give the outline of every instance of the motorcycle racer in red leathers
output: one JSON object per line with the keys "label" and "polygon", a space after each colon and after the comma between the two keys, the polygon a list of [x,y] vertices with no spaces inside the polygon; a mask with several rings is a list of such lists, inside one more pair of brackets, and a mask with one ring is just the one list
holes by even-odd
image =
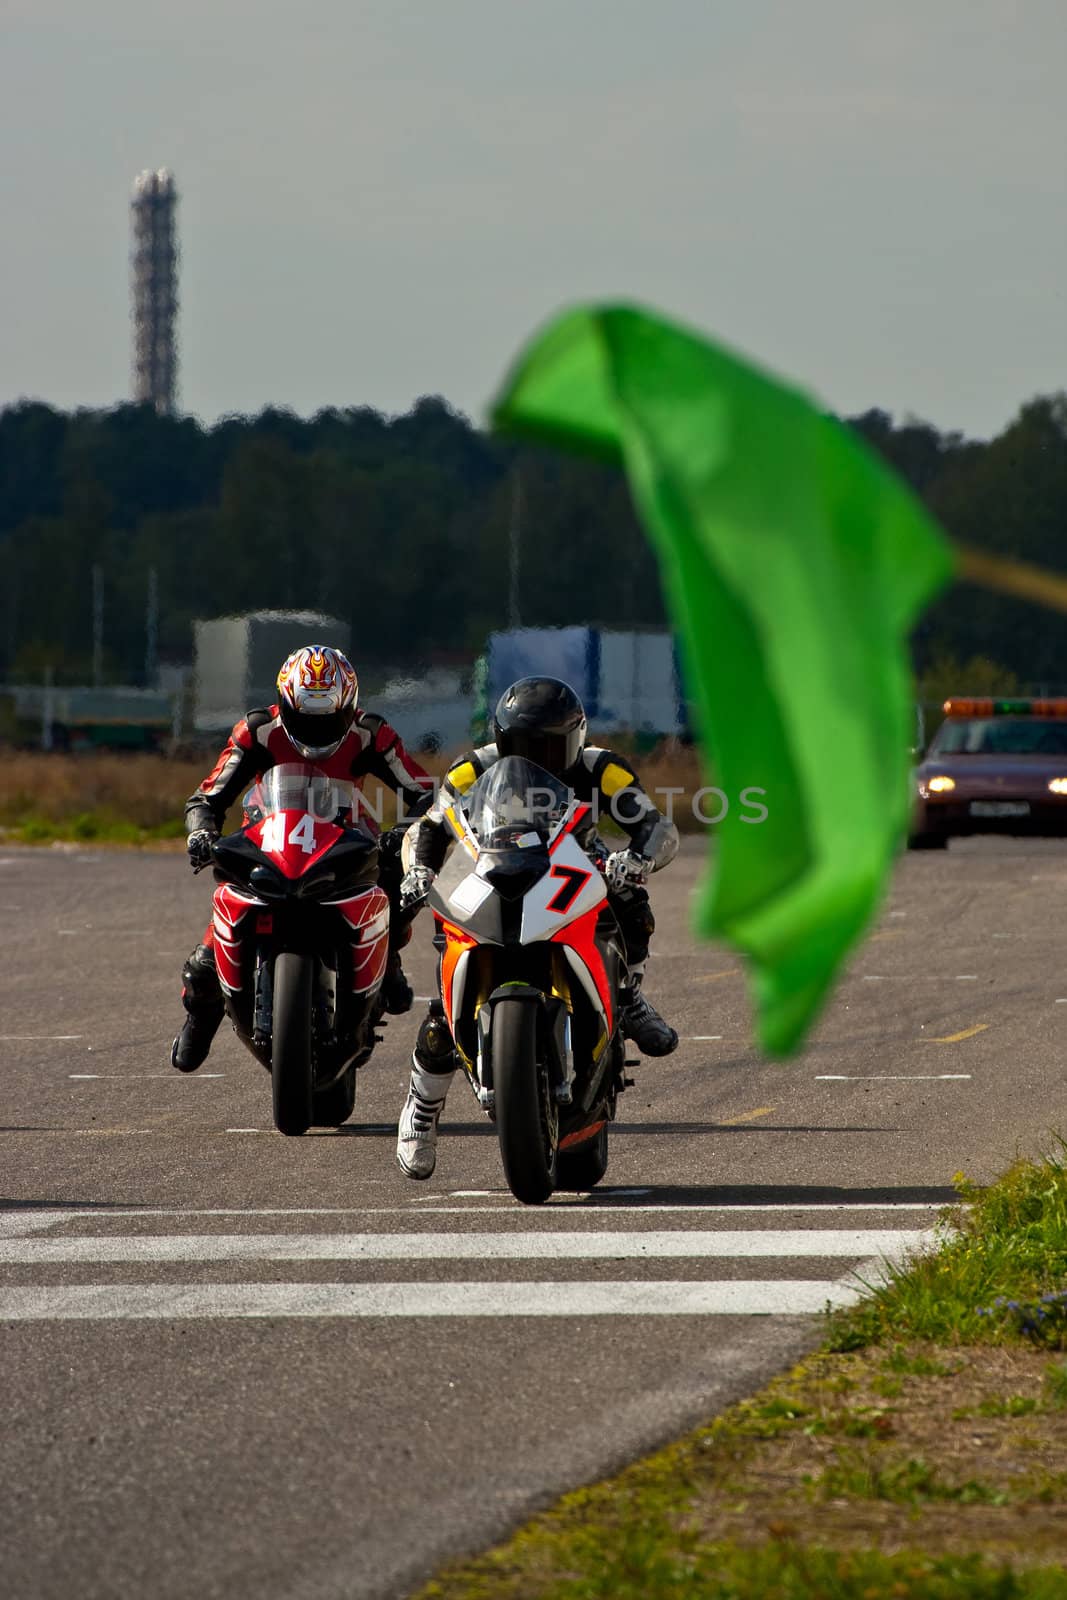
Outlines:
{"label": "motorcycle racer in red leathers", "polygon": [[[367,777],[376,778],[401,795],[409,812],[417,813],[433,799],[433,780],[406,752],[398,734],[381,716],[358,708],[358,678],[345,655],[330,646],[310,645],[293,652],[282,665],[277,681],[278,703],[251,711],[235,725],[214,767],[186,803],[187,848],[194,871],[208,864],[228,809],[266,770],[279,763],[301,761],[319,767],[326,776],[352,781],[358,793]],[[225,1010],[215,963],[211,923],[182,969],[185,1021],[172,1047],[171,1063],[182,1072],[195,1071],[205,1060]],[[399,951],[408,938],[414,913],[401,911],[399,900],[401,869],[398,850],[382,850],[379,881],[390,899],[389,962],[381,990],[387,1012],[409,1011],[414,997],[401,965]]]}

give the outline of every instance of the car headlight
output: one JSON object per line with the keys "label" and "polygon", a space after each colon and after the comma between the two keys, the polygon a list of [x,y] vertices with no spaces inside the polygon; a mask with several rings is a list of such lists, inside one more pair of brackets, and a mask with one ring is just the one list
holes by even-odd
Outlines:
{"label": "car headlight", "polygon": [[944,793],[954,790],[956,786],[953,778],[947,775],[938,775],[927,780],[926,786],[931,793]]}
{"label": "car headlight", "polygon": [[1048,788],[1050,792],[1060,795],[1067,795],[1067,777],[1056,777],[1048,780]]}

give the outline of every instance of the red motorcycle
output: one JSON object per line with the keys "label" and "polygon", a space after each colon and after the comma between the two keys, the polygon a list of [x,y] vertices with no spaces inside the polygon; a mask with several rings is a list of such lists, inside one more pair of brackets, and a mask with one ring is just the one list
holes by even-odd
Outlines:
{"label": "red motorcycle", "polygon": [[371,1056],[383,1010],[380,991],[388,956],[389,901],[378,883],[378,840],[354,824],[355,786],[299,762],[272,767],[246,796],[244,826],[214,843],[214,950],[226,1007],[237,1035],[271,1074],[274,1124],[285,1135],[302,1135],[312,1126],[338,1127],[354,1110],[357,1069]]}

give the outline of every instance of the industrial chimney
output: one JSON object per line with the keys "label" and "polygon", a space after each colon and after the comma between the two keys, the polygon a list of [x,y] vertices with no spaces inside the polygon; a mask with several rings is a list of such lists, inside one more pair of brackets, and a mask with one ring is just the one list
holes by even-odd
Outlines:
{"label": "industrial chimney", "polygon": [[136,401],[149,403],[161,414],[174,414],[177,388],[177,257],[176,216],[177,192],[173,174],[165,168],[140,173],[134,182],[131,200],[131,277],[133,338],[132,371],[133,396]]}

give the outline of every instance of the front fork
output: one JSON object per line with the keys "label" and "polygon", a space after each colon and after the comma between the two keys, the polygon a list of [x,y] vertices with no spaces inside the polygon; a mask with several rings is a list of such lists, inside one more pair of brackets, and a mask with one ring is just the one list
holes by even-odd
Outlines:
{"label": "front fork", "polygon": [[254,981],[253,1033],[252,1042],[257,1050],[270,1051],[273,1021],[273,987],[274,965],[270,953],[261,945],[256,949]]}
{"label": "front fork", "polygon": [[[258,1050],[270,1051],[273,1024],[274,953],[262,945],[257,947],[254,974],[253,1043]],[[337,974],[324,962],[318,961],[313,1006],[312,1048],[314,1057],[328,1050],[336,1041]]]}

